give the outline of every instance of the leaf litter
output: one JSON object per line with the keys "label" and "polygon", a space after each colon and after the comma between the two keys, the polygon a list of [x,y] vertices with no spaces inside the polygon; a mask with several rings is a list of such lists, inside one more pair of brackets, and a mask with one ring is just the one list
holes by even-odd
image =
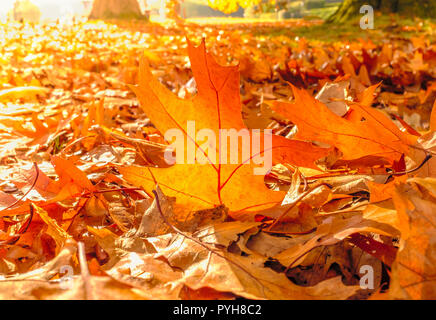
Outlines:
{"label": "leaf litter", "polygon": [[[77,22],[59,32],[61,25],[1,25],[0,80],[0,298],[4,299],[434,299],[434,265],[436,173],[434,160],[435,146],[436,48],[433,40],[422,37],[374,42],[362,39],[351,42],[324,43],[273,35],[269,38],[232,26],[206,26],[186,24],[175,27],[150,24],[129,26],[99,22]],[[241,165],[206,163],[168,165],[164,158],[169,146],[163,135],[169,128],[180,127],[186,139],[192,139],[185,123],[194,119],[199,129],[271,129],[273,133],[273,162],[263,175],[252,175],[252,164]],[[369,267],[374,271],[373,285],[362,289],[363,268]],[[275,27],[266,24],[261,27],[267,32]],[[200,149],[204,159],[211,155]]]}

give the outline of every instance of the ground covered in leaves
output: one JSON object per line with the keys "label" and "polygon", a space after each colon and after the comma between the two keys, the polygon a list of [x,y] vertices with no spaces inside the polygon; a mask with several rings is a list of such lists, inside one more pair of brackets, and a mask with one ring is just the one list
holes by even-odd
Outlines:
{"label": "ground covered in leaves", "polygon": [[[277,23],[174,25],[93,22],[38,26],[10,24],[0,26],[0,270],[0,299],[287,299],[436,299],[436,135],[436,110],[432,113],[436,95],[436,48],[433,23],[419,20],[401,24],[393,20],[383,27],[357,35],[347,32],[321,42],[316,34],[329,28],[316,21],[295,20]],[[163,136],[168,129],[180,128],[188,142],[187,121],[194,121],[199,129],[271,129],[273,133],[273,166],[266,175],[253,175],[251,164],[219,164],[207,161],[213,154],[197,148],[205,163],[168,165],[163,158],[168,145]]]}

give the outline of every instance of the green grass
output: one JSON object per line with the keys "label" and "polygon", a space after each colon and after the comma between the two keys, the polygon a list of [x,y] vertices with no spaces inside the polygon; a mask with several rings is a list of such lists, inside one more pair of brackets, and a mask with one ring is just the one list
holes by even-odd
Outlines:
{"label": "green grass", "polygon": [[251,18],[231,17],[209,17],[193,18],[185,19],[186,22],[190,23],[195,23],[201,25],[211,25],[234,24],[239,24],[262,23],[266,23],[268,22],[273,23],[278,21],[273,13],[274,17]]}
{"label": "green grass", "polygon": [[[279,28],[271,30],[267,33],[271,36],[304,37],[310,40],[316,40],[324,42],[329,42],[353,40],[361,38],[364,39],[370,39],[374,42],[378,42],[390,37],[409,38],[420,34],[424,34],[434,41],[436,41],[435,20],[422,20],[422,26],[420,30],[413,30],[407,31],[402,28],[405,26],[415,26],[419,23],[415,21],[394,15],[388,16],[376,16],[375,21],[375,25],[373,30],[362,30],[359,25],[360,18],[358,18],[342,24],[325,24],[306,27],[300,27],[289,29],[283,29]],[[261,29],[257,35],[265,35]]]}
{"label": "green grass", "polygon": [[[301,16],[311,18],[317,18],[325,20],[331,15],[336,12],[337,8],[338,8],[340,3],[326,3],[326,6],[323,8],[316,8],[308,10],[304,8],[301,12]],[[277,13],[273,12],[268,12],[254,15],[262,19],[272,19],[276,18]],[[292,2],[288,9],[289,12],[296,14],[298,14],[300,11],[299,7],[292,7]]]}
{"label": "green grass", "polygon": [[337,5],[335,6],[330,6],[323,8],[318,8],[305,11],[304,14],[306,16],[315,16],[325,20],[326,19],[331,15],[336,12],[336,11],[338,7]]}

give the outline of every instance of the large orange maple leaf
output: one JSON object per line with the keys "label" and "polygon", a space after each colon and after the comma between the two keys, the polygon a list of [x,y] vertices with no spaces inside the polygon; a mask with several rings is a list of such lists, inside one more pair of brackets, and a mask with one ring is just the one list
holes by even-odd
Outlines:
{"label": "large orange maple leaf", "polygon": [[[238,66],[220,66],[206,50],[205,41],[195,48],[188,40],[188,51],[198,92],[193,98],[181,99],[161,84],[152,74],[146,62],[142,61],[140,67],[139,85],[132,88],[136,94],[145,113],[162,134],[172,129],[180,129],[186,140],[185,149],[191,143],[206,163],[176,164],[168,168],[159,168],[132,166],[119,168],[125,179],[134,185],[143,187],[147,191],[152,191],[157,182],[166,195],[176,197],[179,204],[188,206],[194,211],[224,204],[233,212],[249,212],[274,206],[283,199],[284,193],[271,190],[265,186],[263,175],[253,175],[253,169],[257,166],[250,161],[257,155],[252,153],[246,158],[239,141],[238,155],[240,160],[237,164],[226,164],[221,161],[213,161],[210,153],[205,151],[204,145],[200,145],[187,125],[188,121],[195,122],[195,134],[204,129],[212,130],[218,138],[221,129],[247,130],[242,119],[239,88],[240,84]],[[270,150],[263,149],[265,134],[250,132],[251,140],[259,138],[260,144],[259,154],[265,154],[270,151],[272,155],[272,163],[291,163],[298,166],[316,168],[314,162],[328,154],[330,150],[317,147],[308,142],[287,139],[280,136],[272,135],[272,144]],[[219,160],[222,151],[221,144],[217,142],[215,146]]]}

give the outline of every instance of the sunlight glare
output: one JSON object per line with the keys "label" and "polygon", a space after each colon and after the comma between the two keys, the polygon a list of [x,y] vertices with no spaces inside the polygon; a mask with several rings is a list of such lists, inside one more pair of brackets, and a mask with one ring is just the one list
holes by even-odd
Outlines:
{"label": "sunlight glare", "polygon": [[[61,18],[76,16],[82,16],[88,13],[89,8],[92,1],[74,0],[65,0],[61,1],[55,0],[31,0],[32,3],[38,6],[41,12],[41,21],[52,21]],[[2,5],[0,8],[0,20],[5,21],[13,8],[15,0],[2,0]],[[86,7],[86,3],[88,4]]]}

